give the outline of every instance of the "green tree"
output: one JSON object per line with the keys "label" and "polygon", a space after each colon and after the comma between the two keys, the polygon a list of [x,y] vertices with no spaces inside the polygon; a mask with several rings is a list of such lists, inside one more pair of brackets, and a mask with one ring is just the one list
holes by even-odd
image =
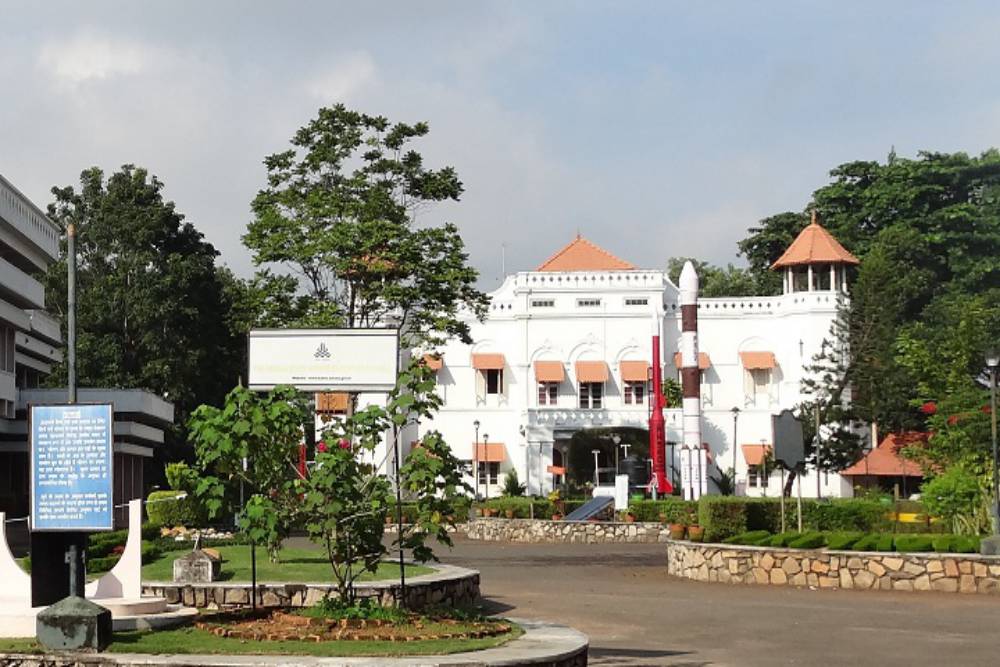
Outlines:
{"label": "green tree", "polygon": [[683,257],[673,257],[668,260],[667,270],[669,278],[674,284],[678,284],[680,273],[686,261],[692,261],[698,274],[700,284],[699,295],[706,298],[723,297],[756,296],[772,293],[772,287],[769,280],[763,287],[756,274],[745,268],[741,268],[728,264],[724,267],[718,267],[696,259]]}
{"label": "green tree", "polygon": [[255,543],[266,546],[272,560],[276,561],[281,542],[301,520],[302,505],[296,480],[302,426],[310,417],[303,397],[292,387],[279,387],[266,394],[256,393],[238,385],[227,395],[223,406],[201,405],[194,411],[189,421],[190,436],[195,448],[198,464],[206,474],[199,480],[197,494],[212,518],[228,510],[226,499],[231,498],[241,482],[248,494],[239,516],[240,530]]}
{"label": "green tree", "polygon": [[[175,403],[177,424],[181,425],[197,404],[220,402],[239,371],[237,345],[227,325],[223,284],[215,265],[216,251],[162,194],[163,183],[143,169],[127,164],[107,178],[97,167],[82,171],[79,189],[70,186],[52,189],[56,201],[48,207],[50,216],[64,230],[69,223],[76,224],[78,264],[77,335],[77,380],[81,386],[144,388]],[[51,266],[45,282],[52,310],[65,321],[66,267],[64,258]],[[54,384],[66,383],[66,366],[59,363],[49,381]]]}
{"label": "green tree", "polygon": [[318,116],[296,133],[291,142],[294,148],[265,158],[269,184],[253,201],[254,218],[243,238],[258,264],[279,264],[292,267],[308,298],[308,312],[324,314],[328,322],[351,328],[391,324],[399,328],[404,345],[436,346],[451,336],[469,342],[468,322],[458,315],[466,309],[481,317],[485,312],[486,297],[474,287],[478,273],[468,265],[463,243],[455,225],[415,226],[415,214],[433,202],[459,199],[463,188],[453,168],[429,169],[410,144],[430,131],[426,123],[392,124],[385,118],[359,113],[339,105],[320,109]]}

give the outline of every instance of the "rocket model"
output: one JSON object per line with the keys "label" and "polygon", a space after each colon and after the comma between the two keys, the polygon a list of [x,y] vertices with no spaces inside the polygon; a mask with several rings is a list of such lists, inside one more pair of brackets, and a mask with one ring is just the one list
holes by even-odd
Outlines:
{"label": "rocket model", "polygon": [[[700,378],[697,331],[697,305],[699,282],[697,274],[692,263],[688,260],[680,273],[679,286],[682,324],[680,340],[682,401],[683,447],[691,456],[699,456],[700,461],[704,460],[702,452],[701,422]],[[705,478],[703,466],[700,466],[698,477]],[[694,499],[701,493],[694,493]]]}
{"label": "rocket model", "polygon": [[665,463],[665,423],[663,413],[665,402],[662,389],[662,375],[661,354],[658,317],[654,317],[652,341],[652,386],[651,405],[652,409],[649,421],[649,450],[651,455],[653,478],[651,482],[651,486],[657,494],[670,494],[673,490],[670,481],[666,478]]}

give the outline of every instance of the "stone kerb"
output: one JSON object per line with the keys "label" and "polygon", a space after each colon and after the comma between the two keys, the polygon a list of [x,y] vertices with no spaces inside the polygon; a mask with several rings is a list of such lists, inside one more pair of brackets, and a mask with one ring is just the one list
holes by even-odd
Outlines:
{"label": "stone kerb", "polygon": [[[450,565],[434,564],[435,573],[406,578],[407,605],[413,609],[439,604],[464,607],[475,603],[480,597],[480,576],[478,571]],[[143,595],[164,597],[170,604],[179,604],[189,607],[217,609],[251,606],[251,585],[245,582],[237,583],[218,582],[199,584],[164,582],[143,582]],[[300,607],[313,605],[328,595],[336,595],[337,588],[334,584],[281,582],[260,582],[257,586],[257,605],[264,607]],[[384,605],[395,606],[399,593],[399,580],[364,581],[356,584],[356,595],[361,598],[372,598]]]}
{"label": "stone kerb", "polygon": [[669,529],[660,523],[648,522],[573,522],[530,519],[477,518],[468,522],[466,529],[467,536],[473,540],[533,543],[667,543],[669,536]]}
{"label": "stone kerb", "polygon": [[890,552],[860,552],[787,549],[721,544],[701,544],[667,539],[667,568],[669,574],[698,581],[760,585],[806,586],[823,589],[840,589],[950,592],[992,594],[1000,594],[1000,556],[983,556],[971,554],[913,554]]}

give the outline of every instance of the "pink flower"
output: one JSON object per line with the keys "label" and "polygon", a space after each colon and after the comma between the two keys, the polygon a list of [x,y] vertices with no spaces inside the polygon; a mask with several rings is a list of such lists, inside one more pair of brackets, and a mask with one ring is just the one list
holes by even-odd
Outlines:
{"label": "pink flower", "polygon": [[317,443],[316,450],[321,453],[325,453],[328,449],[326,444],[325,441],[321,441]]}
{"label": "pink flower", "polygon": [[338,443],[339,447],[342,449],[346,450],[350,449],[350,442],[346,439],[341,439]]}

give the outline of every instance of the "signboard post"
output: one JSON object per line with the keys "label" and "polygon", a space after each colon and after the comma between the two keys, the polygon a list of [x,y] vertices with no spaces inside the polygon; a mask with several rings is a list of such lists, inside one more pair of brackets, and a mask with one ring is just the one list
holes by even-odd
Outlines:
{"label": "signboard post", "polygon": [[31,461],[30,465],[31,505],[31,531],[105,531],[113,529],[113,461],[112,443],[113,413],[111,404],[32,405],[29,413]]}
{"label": "signboard post", "polygon": [[[782,529],[784,532],[784,469],[798,470],[804,462],[805,457],[802,424],[790,410],[786,409],[777,415],[772,415],[772,426],[775,458],[782,466],[782,486],[781,493]],[[802,532],[801,483],[801,471],[796,477],[798,492],[797,509],[798,531]]]}

